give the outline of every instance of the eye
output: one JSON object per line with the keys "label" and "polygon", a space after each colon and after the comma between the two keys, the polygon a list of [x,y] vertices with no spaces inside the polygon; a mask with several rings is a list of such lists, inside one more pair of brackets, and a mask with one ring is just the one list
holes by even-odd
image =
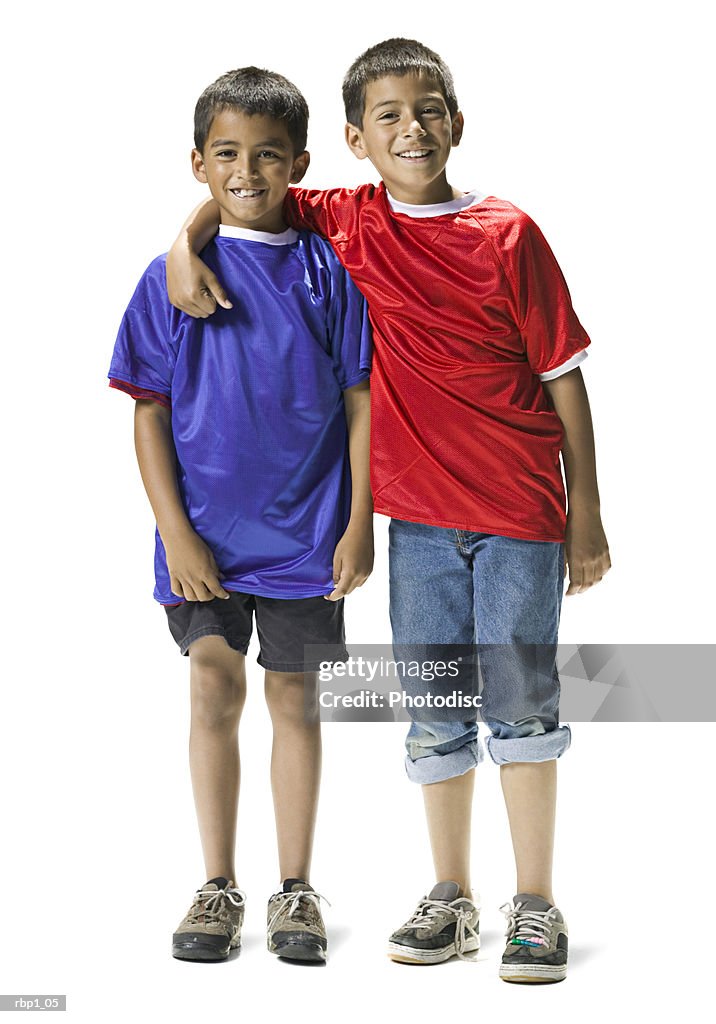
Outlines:
{"label": "eye", "polygon": [[388,111],[380,115],[378,119],[380,121],[391,119],[398,117],[397,113]]}
{"label": "eye", "polygon": [[216,153],[216,157],[224,159],[231,159],[236,157],[236,152],[231,150],[223,150]]}
{"label": "eye", "polygon": [[432,114],[440,116],[444,116],[444,111],[442,108],[434,107],[425,107],[422,112],[425,114]]}
{"label": "eye", "polygon": [[259,157],[266,159],[280,159],[280,155],[273,151],[267,150],[263,150],[259,152]]}

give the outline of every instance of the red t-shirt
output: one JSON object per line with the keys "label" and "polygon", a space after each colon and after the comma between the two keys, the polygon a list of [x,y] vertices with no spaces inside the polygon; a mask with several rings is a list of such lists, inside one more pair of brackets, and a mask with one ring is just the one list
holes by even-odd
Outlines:
{"label": "red t-shirt", "polygon": [[289,190],[286,213],[295,226],[306,226],[326,236],[368,302],[374,334],[374,356],[371,380],[371,480],[375,511],[398,519],[537,541],[564,541],[565,497],[560,462],[563,428],[540,381],[572,370],[585,356],[590,341],[573,310],[566,282],[542,233],[527,215],[507,201],[474,193],[434,206],[414,206],[395,202],[381,183],[352,190]]}

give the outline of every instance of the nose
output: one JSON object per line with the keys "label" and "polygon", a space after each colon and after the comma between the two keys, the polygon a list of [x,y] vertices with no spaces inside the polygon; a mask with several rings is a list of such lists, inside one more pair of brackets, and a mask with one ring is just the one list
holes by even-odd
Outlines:
{"label": "nose", "polygon": [[239,161],[237,170],[241,179],[248,181],[257,176],[257,170],[254,164],[252,157],[246,156]]}
{"label": "nose", "polygon": [[404,131],[404,135],[407,137],[421,137],[426,135],[427,133],[420,123],[417,118],[414,117],[407,125]]}

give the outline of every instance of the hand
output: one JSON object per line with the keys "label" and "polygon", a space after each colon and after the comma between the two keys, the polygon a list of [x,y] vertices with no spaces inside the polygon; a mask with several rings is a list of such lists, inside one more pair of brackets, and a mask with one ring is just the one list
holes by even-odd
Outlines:
{"label": "hand", "polygon": [[166,280],[169,299],[175,307],[195,318],[206,318],[215,312],[217,304],[227,309],[232,308],[232,304],[217,277],[209,268],[190,248],[180,248],[176,242],[167,255],[166,266]]}
{"label": "hand", "polygon": [[360,527],[349,525],[335,549],[333,563],[333,579],[336,588],[324,599],[331,601],[338,601],[358,587],[363,585],[372,571],[374,555],[372,521],[372,517],[370,523]]}
{"label": "hand", "polygon": [[228,599],[230,594],[222,587],[220,580],[224,576],[220,572],[210,549],[195,531],[190,530],[164,544],[172,592],[188,601],[208,601],[216,597]]}
{"label": "hand", "polygon": [[601,580],[611,567],[611,563],[607,541],[598,511],[576,508],[567,515],[566,540],[566,562],[569,568],[569,586],[566,596],[585,592]]}

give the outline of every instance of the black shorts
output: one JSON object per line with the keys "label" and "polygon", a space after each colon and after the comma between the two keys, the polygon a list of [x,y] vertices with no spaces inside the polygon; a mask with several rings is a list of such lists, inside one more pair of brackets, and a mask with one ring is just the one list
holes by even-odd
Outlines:
{"label": "black shorts", "polygon": [[[318,670],[322,661],[344,661],[348,659],[345,643],[343,601],[329,602],[323,596],[300,599],[275,599],[232,591],[228,599],[214,598],[208,601],[188,601],[175,606],[165,606],[170,630],[183,656],[188,654],[191,643],[202,636],[213,635],[222,636],[230,647],[246,655],[252,632],[252,616],[255,611],[257,632],[260,644],[259,664],[270,671],[287,672],[309,672]],[[312,659],[308,662],[304,655],[304,645],[326,646],[326,658],[320,657],[321,651],[311,651]]]}

